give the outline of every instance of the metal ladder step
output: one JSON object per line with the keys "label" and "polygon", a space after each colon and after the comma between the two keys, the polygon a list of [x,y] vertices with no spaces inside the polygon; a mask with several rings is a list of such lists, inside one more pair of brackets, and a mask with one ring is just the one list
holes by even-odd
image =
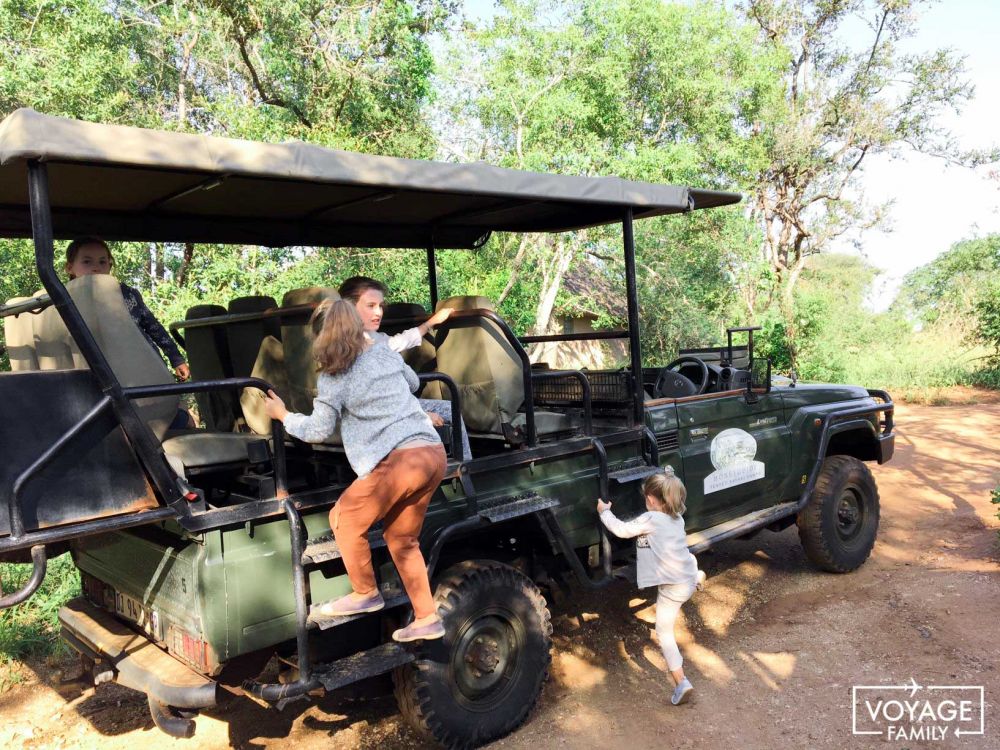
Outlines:
{"label": "metal ladder step", "polygon": [[[342,558],[341,552],[331,533],[308,541],[302,556],[303,565],[317,564]],[[386,546],[381,529],[373,529],[368,534],[369,547],[374,550]]]}
{"label": "metal ladder step", "polygon": [[315,669],[315,675],[326,690],[332,691],[365,678],[383,674],[415,660],[415,653],[402,645],[394,642],[389,642],[368,650],[338,660],[328,665],[318,665]]}
{"label": "metal ladder step", "polygon": [[404,594],[400,594],[385,600],[385,608],[376,612],[346,616],[328,617],[321,615],[320,610],[325,601],[311,605],[307,621],[307,627],[314,629],[325,630],[390,609],[409,603],[408,597]]}
{"label": "metal ladder step", "polygon": [[492,501],[480,501],[478,508],[479,516],[495,523],[526,514],[557,507],[560,503],[557,499],[545,497],[534,493],[527,493],[522,495],[499,498]]}
{"label": "metal ladder step", "polygon": [[775,521],[793,514],[798,504],[794,501],[790,501],[781,504],[753,512],[698,532],[688,534],[686,539],[689,550],[695,554],[705,550],[718,542],[748,533]]}
{"label": "metal ladder step", "polygon": [[621,484],[624,484],[644,479],[656,473],[663,472],[660,467],[644,465],[632,466],[609,472],[608,478]]}

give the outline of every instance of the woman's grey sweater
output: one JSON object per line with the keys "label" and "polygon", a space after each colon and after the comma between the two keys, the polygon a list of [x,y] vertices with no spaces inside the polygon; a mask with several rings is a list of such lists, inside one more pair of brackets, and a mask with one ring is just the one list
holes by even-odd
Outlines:
{"label": "woman's grey sweater", "polygon": [[400,355],[392,351],[380,340],[364,349],[349,369],[335,375],[321,374],[318,379],[318,392],[311,415],[289,413],[283,422],[287,433],[306,442],[317,443],[325,441],[334,434],[339,420],[341,424],[341,435],[347,459],[358,477],[365,477],[387,455],[401,443],[416,439],[440,444],[440,438],[413,393],[419,386],[419,381],[413,370],[404,363]]}

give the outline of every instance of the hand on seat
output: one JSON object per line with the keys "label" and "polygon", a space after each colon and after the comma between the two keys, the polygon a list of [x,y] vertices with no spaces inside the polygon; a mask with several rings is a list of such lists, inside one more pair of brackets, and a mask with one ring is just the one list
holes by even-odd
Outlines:
{"label": "hand on seat", "polygon": [[431,422],[434,427],[439,427],[445,425],[445,420],[438,414],[431,412],[425,412],[430,419]]}
{"label": "hand on seat", "polygon": [[433,314],[426,322],[429,327],[434,327],[446,321],[450,316],[455,308],[445,307]]}
{"label": "hand on seat", "polygon": [[281,398],[271,389],[265,397],[265,412],[269,418],[283,421],[289,412]]}

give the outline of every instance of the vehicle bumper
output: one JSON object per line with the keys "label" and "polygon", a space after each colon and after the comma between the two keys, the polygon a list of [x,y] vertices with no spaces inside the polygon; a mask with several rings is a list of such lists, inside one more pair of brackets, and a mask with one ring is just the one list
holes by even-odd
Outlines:
{"label": "vehicle bumper", "polygon": [[217,684],[179,661],[144,636],[137,633],[111,615],[92,604],[82,596],[69,602],[58,611],[63,638],[77,651],[96,662],[106,663],[113,669],[115,681],[122,685],[146,694],[152,707],[157,704],[162,707],[195,710],[215,706],[217,701]]}
{"label": "vehicle bumper", "polygon": [[893,432],[888,434],[879,436],[878,441],[878,463],[883,464],[891,460],[894,454],[894,442],[895,436]]}

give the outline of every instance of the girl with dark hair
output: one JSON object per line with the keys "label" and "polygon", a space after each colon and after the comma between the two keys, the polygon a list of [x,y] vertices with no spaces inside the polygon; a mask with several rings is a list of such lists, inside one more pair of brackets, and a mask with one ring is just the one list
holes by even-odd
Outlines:
{"label": "girl with dark hair", "polygon": [[445,631],[432,596],[426,566],[419,545],[419,535],[428,506],[446,470],[445,450],[428,417],[412,394],[420,384],[416,374],[383,341],[368,339],[356,308],[350,301],[338,300],[320,304],[313,319],[322,323],[312,349],[321,369],[311,416],[289,412],[275,392],[269,392],[264,406],[269,418],[282,420],[288,434],[308,442],[321,442],[333,435],[339,421],[345,453],[358,478],[344,491],[330,513],[330,524],[352,586],[352,593],[323,605],[321,611],[324,616],[343,616],[378,611],[386,605],[376,583],[367,534],[372,525],[382,519],[384,539],[415,613],[412,624],[393,633],[393,639],[402,642],[443,637]]}

